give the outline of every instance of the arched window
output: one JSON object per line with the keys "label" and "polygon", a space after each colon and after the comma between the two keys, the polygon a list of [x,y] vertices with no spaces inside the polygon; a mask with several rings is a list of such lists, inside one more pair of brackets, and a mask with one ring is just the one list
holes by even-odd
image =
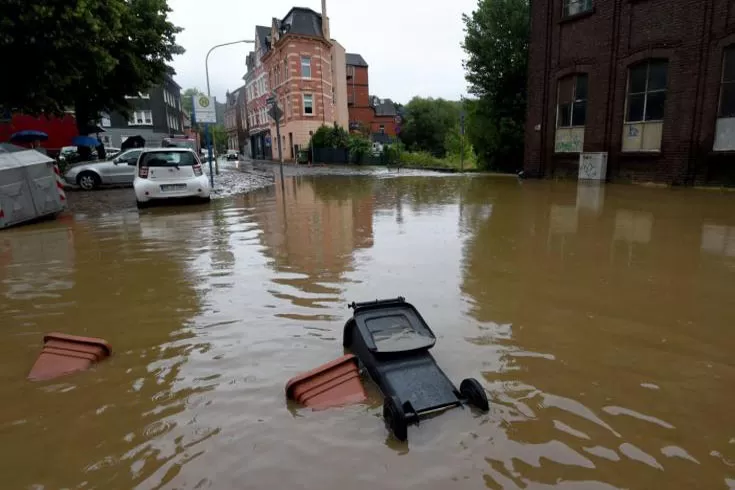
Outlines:
{"label": "arched window", "polygon": [[716,134],[714,148],[715,151],[731,151],[735,150],[735,138],[732,137],[735,133],[735,45],[732,45],[724,50],[723,59],[723,64],[719,97],[718,118],[716,128]]}
{"label": "arched window", "polygon": [[586,123],[588,88],[588,74],[575,74],[560,79],[558,84],[557,101],[557,118],[555,142],[555,153],[578,153],[583,151],[584,136]]}

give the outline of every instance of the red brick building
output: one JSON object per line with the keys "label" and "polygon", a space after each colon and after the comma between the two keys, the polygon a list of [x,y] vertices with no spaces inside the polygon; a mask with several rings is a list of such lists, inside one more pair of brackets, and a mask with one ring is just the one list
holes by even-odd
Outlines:
{"label": "red brick building", "polygon": [[608,152],[608,180],[654,181],[675,184],[732,182],[735,178],[735,3],[730,0],[546,0],[531,2],[531,32],[524,170],[530,175],[545,176],[577,173],[580,152]]}
{"label": "red brick building", "polygon": [[284,160],[295,160],[300,149],[308,148],[311,136],[320,126],[336,124],[347,128],[348,120],[344,48],[335,40],[330,38],[329,21],[326,9],[326,0],[322,0],[321,14],[308,8],[294,7],[282,18],[273,18],[271,27],[256,26],[256,48],[248,57],[248,72],[245,77],[247,84],[247,109],[251,117],[249,122],[253,157],[277,159],[279,144],[275,122],[268,114],[268,99],[272,97],[282,111],[280,126],[282,156]]}
{"label": "red brick building", "polygon": [[358,131],[361,125],[368,127],[372,135],[382,134],[390,136],[396,136],[396,109],[394,103],[389,99],[382,99],[370,95],[369,84],[368,64],[360,54],[346,53],[346,62],[347,96],[350,126],[351,131]]}

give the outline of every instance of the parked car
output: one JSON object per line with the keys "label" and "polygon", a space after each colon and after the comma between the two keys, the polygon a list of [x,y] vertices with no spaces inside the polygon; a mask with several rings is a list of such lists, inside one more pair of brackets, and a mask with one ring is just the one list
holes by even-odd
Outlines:
{"label": "parked car", "polygon": [[239,156],[237,150],[228,150],[226,155],[226,159],[229,161],[230,160],[238,160],[239,158]]}
{"label": "parked car", "polygon": [[78,185],[81,189],[89,191],[104,185],[129,185],[133,183],[136,171],[136,166],[138,158],[144,149],[132,149],[124,152],[112,159],[101,161],[87,162],[76,165],[67,170],[64,176],[69,183]]}
{"label": "parked car", "polygon": [[182,148],[158,148],[154,149],[144,149],[137,161],[137,171],[133,184],[139,209],[145,207],[153,201],[193,198],[203,201],[210,201],[211,188],[208,179],[204,174],[200,160],[193,150]]}

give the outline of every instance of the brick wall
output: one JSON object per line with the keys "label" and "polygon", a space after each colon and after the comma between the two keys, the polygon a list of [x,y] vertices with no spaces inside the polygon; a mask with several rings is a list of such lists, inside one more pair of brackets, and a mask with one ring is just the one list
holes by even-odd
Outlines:
{"label": "brick wall", "polygon": [[392,136],[396,135],[395,129],[396,125],[393,117],[377,116],[370,103],[369,82],[368,67],[354,67],[354,76],[348,77],[347,84],[348,100],[352,102],[348,107],[350,122],[359,122],[369,127],[371,133],[376,133],[380,132],[380,125],[384,126],[385,134]]}
{"label": "brick wall", "polygon": [[[532,2],[531,35],[528,86],[528,107],[524,167],[527,173],[537,175],[576,174],[578,154],[558,154],[554,152],[558,80],[573,73],[588,73],[589,90],[583,152],[605,151],[609,153],[608,176],[610,180],[648,180],[677,184],[719,180],[723,170],[735,163],[727,154],[713,154],[712,149],[719,97],[723,49],[735,41],[735,2],[724,0],[595,0],[593,12],[566,19],[562,19],[562,0],[551,0],[544,2]],[[668,59],[668,85],[660,153],[625,153],[621,152],[628,72],[630,66],[650,58]]]}
{"label": "brick wall", "polygon": [[[291,138],[293,145],[307,146],[310,138],[309,132],[314,131],[323,124],[332,125],[337,119],[338,113],[333,103],[332,88],[331,45],[323,39],[303,36],[287,35],[280,39],[267,55],[263,58],[270,81],[270,90],[275,92],[280,106],[285,113],[281,123],[281,139],[284,159],[293,159]],[[304,77],[301,63],[302,57],[309,57],[311,62],[311,77]],[[273,138],[273,157],[277,158],[276,128],[274,121],[269,121],[270,133]],[[313,113],[309,115],[304,112],[304,95],[312,95]],[[279,75],[275,74],[275,70],[280,70]],[[284,69],[286,60],[288,68]]]}

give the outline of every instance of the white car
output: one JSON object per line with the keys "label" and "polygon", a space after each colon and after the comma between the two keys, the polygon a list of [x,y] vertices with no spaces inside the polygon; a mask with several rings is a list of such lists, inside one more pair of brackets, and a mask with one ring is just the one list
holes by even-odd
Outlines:
{"label": "white car", "polygon": [[200,160],[193,150],[182,148],[158,148],[154,149],[145,149],[138,158],[136,175],[133,184],[139,209],[154,201],[187,198],[197,198],[203,201],[210,201],[211,188],[207,176],[204,174]]}

